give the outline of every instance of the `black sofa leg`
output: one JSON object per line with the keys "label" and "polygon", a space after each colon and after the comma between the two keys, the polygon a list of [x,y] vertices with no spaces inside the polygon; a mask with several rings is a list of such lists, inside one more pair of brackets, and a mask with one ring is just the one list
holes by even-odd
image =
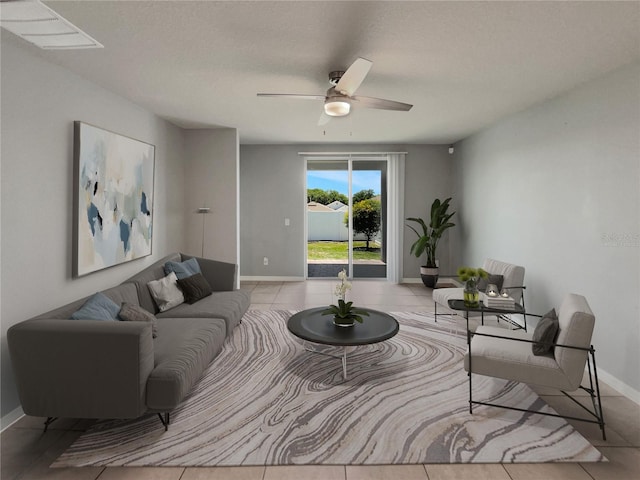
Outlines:
{"label": "black sofa leg", "polygon": [[168,427],[170,423],[170,412],[163,413],[165,414],[158,413],[158,416],[162,424],[165,428],[165,431],[168,431]]}
{"label": "black sofa leg", "polygon": [[58,419],[58,417],[48,417],[44,423],[44,432],[42,433],[46,433],[48,429],[49,425]]}

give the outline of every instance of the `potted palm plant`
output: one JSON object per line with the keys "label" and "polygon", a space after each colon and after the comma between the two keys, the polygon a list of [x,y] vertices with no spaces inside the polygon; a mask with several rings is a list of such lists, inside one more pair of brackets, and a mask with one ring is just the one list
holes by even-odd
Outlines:
{"label": "potted palm plant", "polygon": [[406,225],[415,232],[418,238],[411,247],[410,252],[419,258],[426,253],[426,264],[420,267],[421,278],[426,287],[432,288],[436,285],[439,272],[436,259],[436,251],[439,241],[446,230],[456,225],[449,221],[456,212],[448,212],[451,196],[443,201],[436,198],[431,205],[429,224],[420,218],[410,217],[405,220],[416,223],[421,227],[422,233],[410,225]]}

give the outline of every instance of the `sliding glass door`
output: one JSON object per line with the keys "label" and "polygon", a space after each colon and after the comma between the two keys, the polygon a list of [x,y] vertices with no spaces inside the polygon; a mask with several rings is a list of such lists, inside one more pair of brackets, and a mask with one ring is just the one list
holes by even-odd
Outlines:
{"label": "sliding glass door", "polygon": [[307,159],[307,278],[334,278],[344,268],[351,278],[387,278],[386,260],[387,162],[379,159],[342,157],[336,156],[317,159]]}
{"label": "sliding glass door", "polygon": [[351,200],[351,220],[350,224],[352,269],[354,278],[386,278],[386,207],[387,202],[386,173],[387,162],[383,160],[373,160],[359,159],[352,161],[351,178],[352,195]]}

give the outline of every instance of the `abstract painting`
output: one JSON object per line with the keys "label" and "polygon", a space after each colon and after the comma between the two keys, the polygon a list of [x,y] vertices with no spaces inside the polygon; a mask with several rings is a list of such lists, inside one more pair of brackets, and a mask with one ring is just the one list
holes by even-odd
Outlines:
{"label": "abstract painting", "polygon": [[155,146],[81,122],[75,121],[74,126],[74,176],[75,194],[74,276],[80,276],[149,255],[152,251],[153,201]]}

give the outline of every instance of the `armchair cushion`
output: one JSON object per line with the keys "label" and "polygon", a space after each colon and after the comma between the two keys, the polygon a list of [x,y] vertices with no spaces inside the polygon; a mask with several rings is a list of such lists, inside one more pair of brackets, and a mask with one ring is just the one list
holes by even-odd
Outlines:
{"label": "armchair cushion", "polygon": [[[538,356],[534,355],[529,342],[515,341],[509,339],[532,340],[532,333],[521,330],[509,330],[504,328],[491,326],[479,326],[475,332],[509,338],[497,338],[478,335],[474,335],[471,345],[471,364],[473,373],[488,376],[563,389],[574,390],[551,353]],[[469,352],[466,353],[464,361],[464,369],[469,372]]]}
{"label": "armchair cushion", "polygon": [[[584,296],[569,293],[564,299],[558,311],[559,329],[555,343],[585,348],[589,348],[595,323],[595,318]],[[564,348],[556,346],[554,350],[554,355],[559,365],[571,380],[577,389],[582,379],[587,358],[587,351]]]}
{"label": "armchair cushion", "polygon": [[544,315],[535,328],[532,339],[535,343],[532,344],[532,351],[534,355],[543,355],[551,351],[559,326],[557,315],[555,309],[552,309],[551,311]]}
{"label": "armchair cushion", "polygon": [[[503,275],[503,284],[499,288],[520,287],[524,285],[524,277],[525,271],[524,267],[492,259],[485,259],[482,269],[495,275]],[[516,289],[510,289],[509,293],[516,303],[520,303],[522,296],[522,289]]]}

